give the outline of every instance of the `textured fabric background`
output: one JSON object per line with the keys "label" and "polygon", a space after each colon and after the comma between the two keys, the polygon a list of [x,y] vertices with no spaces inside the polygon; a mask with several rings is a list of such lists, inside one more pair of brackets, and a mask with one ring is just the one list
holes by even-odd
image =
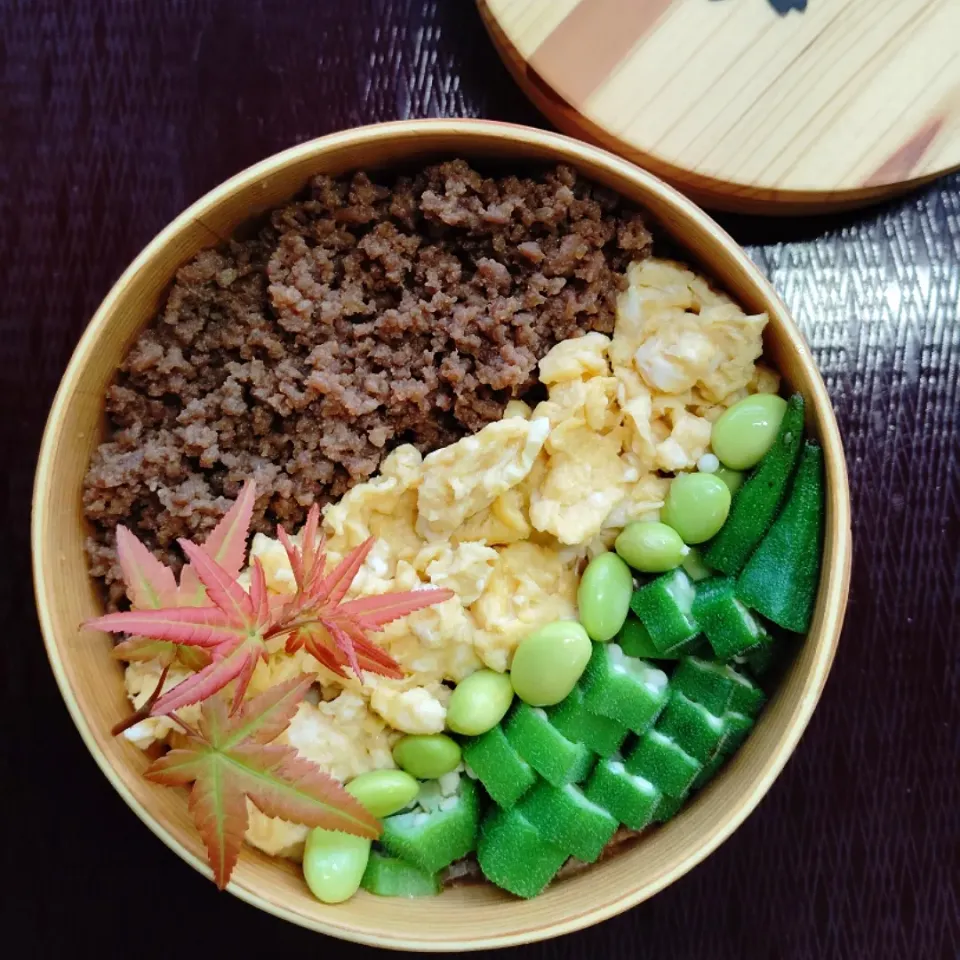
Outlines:
{"label": "textured fabric background", "polygon": [[[46,411],[73,346],[98,302],[137,251],[182,208],[230,174],[290,144],[355,124],[412,116],[482,116],[536,124],[542,122],[507,76],[466,0],[0,0],[0,502],[3,512],[0,596],[3,658],[2,838],[5,872],[16,885],[1,901],[3,938],[19,956],[57,956],[100,949],[102,956],[167,956],[213,949],[226,955],[374,951],[327,942],[219,894],[141,826],[100,774],[70,723],[46,664],[29,589],[28,514],[33,468]],[[652,901],[593,930],[526,949],[527,958],[670,958],[674,960],[905,958],[956,960],[960,952],[956,866],[960,849],[960,263],[960,179],[952,178],[881,208],[823,221],[726,221],[789,303],[819,358],[847,443],[854,502],[856,556],[847,626],[825,696],[795,756],[760,808],[709,861]]]}

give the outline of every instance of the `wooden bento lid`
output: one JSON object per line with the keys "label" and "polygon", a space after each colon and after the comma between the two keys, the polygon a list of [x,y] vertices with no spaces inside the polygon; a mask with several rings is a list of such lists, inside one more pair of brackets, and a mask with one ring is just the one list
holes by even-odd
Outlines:
{"label": "wooden bento lid", "polygon": [[960,167],[960,0],[478,0],[482,16],[502,56],[527,95],[561,130],[607,147],[662,176],[708,207],[759,213],[811,212],[863,205]]}

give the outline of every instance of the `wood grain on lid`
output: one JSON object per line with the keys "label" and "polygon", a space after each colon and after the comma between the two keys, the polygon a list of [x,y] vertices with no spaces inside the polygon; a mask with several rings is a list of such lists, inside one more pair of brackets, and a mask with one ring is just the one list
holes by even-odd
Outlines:
{"label": "wood grain on lid", "polygon": [[530,61],[532,67],[540,74],[556,78],[557,90],[567,100],[577,102],[590,96],[618,66],[636,44],[672,4],[674,0],[650,0],[626,4],[621,0],[581,0],[535,50]]}
{"label": "wood grain on lid", "polygon": [[535,103],[563,130],[600,143],[644,165],[709,203],[743,209],[782,204],[821,209],[871,200],[960,166],[960,0],[811,0],[805,8],[781,15],[764,0],[478,0],[487,25],[512,71]]}

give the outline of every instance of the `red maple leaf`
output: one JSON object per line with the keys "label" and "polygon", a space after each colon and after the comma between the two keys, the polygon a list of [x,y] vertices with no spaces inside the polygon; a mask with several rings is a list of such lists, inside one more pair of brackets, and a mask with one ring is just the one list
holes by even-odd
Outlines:
{"label": "red maple leaf", "polygon": [[[158,560],[132,532],[122,525],[118,525],[116,532],[117,553],[131,607],[136,610],[209,605],[201,582],[191,564],[183,566],[179,586],[171,569]],[[203,551],[235,576],[242,570],[246,548],[246,539],[255,500],[255,485],[249,481],[244,486],[237,500],[221,519],[202,545]],[[116,645],[113,654],[116,658],[131,662],[158,659],[165,665],[178,661],[190,670],[200,670],[210,662],[210,658],[202,649],[145,636],[135,636]]]}
{"label": "red maple leaf", "polygon": [[[314,505],[302,530],[300,548],[293,543],[281,526],[277,528],[278,538],[286,550],[298,590],[284,605],[279,617],[285,625],[281,632],[288,632],[286,649],[289,654],[303,647],[335,674],[345,676],[344,666],[348,664],[359,679],[362,669],[399,679],[403,675],[398,666],[385,652],[366,638],[366,631],[379,632],[388,623],[409,613],[454,596],[450,590],[425,590],[402,593],[388,593],[344,602],[344,597],[374,544],[372,537],[351,551],[329,575],[325,575],[325,546],[323,538],[318,535],[319,509]],[[327,641],[328,636],[333,638],[335,646],[331,647]]]}
{"label": "red maple leaf", "polygon": [[[302,549],[295,547],[281,526],[277,532],[290,558],[298,590],[291,596],[270,601],[260,561],[254,560],[249,594],[239,583],[235,562],[228,569],[201,547],[187,540],[179,541],[210,606],[177,606],[109,614],[89,622],[88,627],[132,634],[201,649],[211,658],[205,667],[156,699],[149,715],[167,715],[183,706],[204,700],[236,680],[233,710],[238,710],[258,660],[268,658],[267,640],[287,636],[287,650],[303,647],[329,669],[342,676],[347,664],[361,680],[363,670],[397,678],[403,676],[398,664],[385,651],[368,640],[365,631],[378,631],[395,619],[453,597],[451,590],[431,589],[386,594],[347,601],[342,601],[373,543],[372,537],[349,553],[329,575],[324,574],[325,551],[322,538],[318,539],[319,508],[314,504],[304,528]],[[252,504],[253,485],[248,487]]]}
{"label": "red maple leaf", "polygon": [[184,744],[171,750],[146,769],[146,778],[167,786],[192,785],[188,806],[206,848],[217,886],[224,889],[237,861],[248,823],[247,798],[266,816],[282,818],[311,827],[322,827],[376,839],[380,833],[380,823],[334,779],[300,756],[293,747],[273,743],[290,722],[315,677],[303,674],[274,686],[232,713],[222,693],[203,702],[200,722],[196,731],[175,717],[187,731]]}

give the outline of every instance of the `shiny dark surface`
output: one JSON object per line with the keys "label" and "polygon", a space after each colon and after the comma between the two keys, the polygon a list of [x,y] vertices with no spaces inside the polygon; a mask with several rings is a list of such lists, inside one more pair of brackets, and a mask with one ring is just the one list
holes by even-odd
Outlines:
{"label": "shiny dark surface", "polygon": [[[100,951],[100,956],[152,956],[339,951],[358,956],[375,952],[318,938],[217,892],[149,833],[99,773],[67,716],[45,659],[30,592],[28,517],[33,470],[45,414],[72,349],[97,303],[140,248],[181,209],[232,173],[293,143],[357,124],[413,116],[480,116],[537,124],[542,121],[507,77],[469,0],[81,0],[0,0],[0,436],[4,462],[0,472],[4,535],[0,603],[3,616],[3,863],[12,885],[0,907],[6,944],[22,938],[22,957]],[[960,177],[866,212],[806,221],[725,219],[790,305],[819,360],[846,440],[854,507],[855,564],[846,630],[824,698],[794,757],[759,809],[716,854],[653,901],[594,929],[526,949],[525,957],[723,960],[737,958],[954,960],[960,953],[957,859],[960,843]]]}

